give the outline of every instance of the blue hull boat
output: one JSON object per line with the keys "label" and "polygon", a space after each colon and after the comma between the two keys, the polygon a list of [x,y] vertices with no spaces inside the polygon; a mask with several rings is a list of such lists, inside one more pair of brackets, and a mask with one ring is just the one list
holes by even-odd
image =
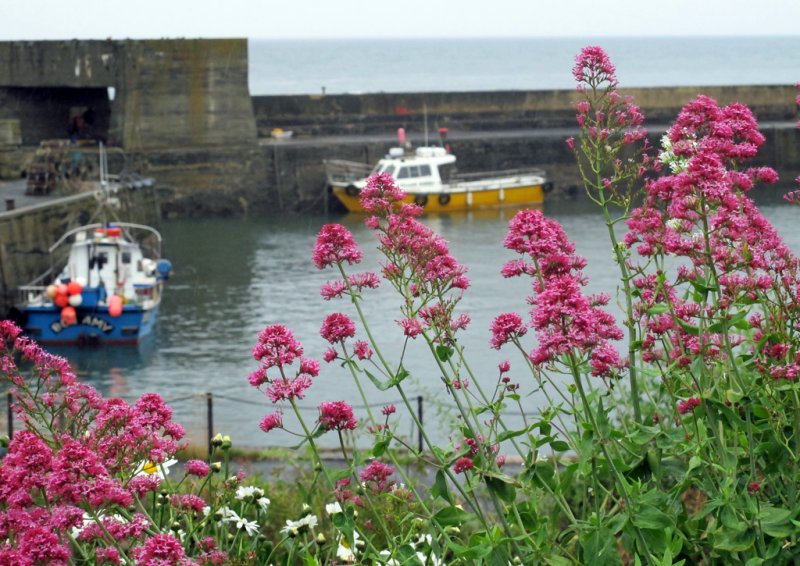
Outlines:
{"label": "blue hull boat", "polygon": [[[157,318],[163,285],[171,270],[170,261],[160,258],[161,235],[151,227],[135,224],[118,222],[113,224],[91,224],[71,230],[50,248],[51,255],[58,255],[58,250],[69,243],[69,252],[65,266],[53,277],[54,268],[31,284],[20,288],[21,299],[19,309],[25,333],[43,345],[93,345],[136,344],[153,329]],[[143,238],[135,238],[137,232],[145,233]]]}

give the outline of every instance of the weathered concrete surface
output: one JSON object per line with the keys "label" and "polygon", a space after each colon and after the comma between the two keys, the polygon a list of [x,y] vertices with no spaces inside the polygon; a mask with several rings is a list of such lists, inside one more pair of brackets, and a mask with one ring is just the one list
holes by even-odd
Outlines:
{"label": "weathered concrete surface", "polygon": [[[21,202],[16,210],[0,212],[0,310],[1,314],[16,301],[15,289],[29,282],[50,267],[51,260],[48,249],[63,233],[82,224],[104,220],[99,215],[98,200],[92,192],[67,197],[42,199],[37,205],[27,201]],[[125,221],[156,226],[161,216],[159,205],[159,191],[153,186],[137,189],[122,189],[114,195],[120,204],[113,210],[117,217]],[[114,220],[111,216],[105,220]]]}
{"label": "weathered concrete surface", "polygon": [[[447,127],[452,132],[462,131],[570,127],[575,125],[573,103],[577,96],[573,90],[545,90],[537,91],[447,92],[419,93],[383,93],[356,95],[257,96],[252,99],[260,137],[266,137],[275,127],[293,131],[296,136],[340,135],[345,134],[387,134],[402,126],[410,132],[423,132],[427,115],[428,131],[435,132],[437,127]],[[632,96],[641,107],[650,123],[667,123],[673,120],[682,106],[702,93],[712,97],[722,104],[740,102],[749,105],[760,121],[783,121],[792,119],[796,114],[794,99],[796,92],[793,85],[763,86],[670,87],[623,89],[621,93]]]}

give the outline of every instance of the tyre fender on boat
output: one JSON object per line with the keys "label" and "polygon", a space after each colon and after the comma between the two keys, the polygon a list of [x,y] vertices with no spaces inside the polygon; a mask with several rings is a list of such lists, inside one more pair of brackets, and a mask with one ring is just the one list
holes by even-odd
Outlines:
{"label": "tyre fender on boat", "polygon": [[552,191],[554,187],[554,185],[552,181],[548,181],[544,183],[542,188],[544,193],[548,193]]}
{"label": "tyre fender on boat", "polygon": [[438,201],[441,206],[445,206],[449,204],[451,200],[451,196],[447,193],[443,193],[438,196]]}
{"label": "tyre fender on boat", "polygon": [[428,196],[423,194],[417,194],[414,199],[414,203],[419,206],[422,207],[426,206],[426,205],[428,201]]}
{"label": "tyre fender on boat", "polygon": [[358,188],[354,185],[350,184],[352,185],[348,185],[345,189],[345,193],[349,196],[354,197],[358,196],[360,192]]}

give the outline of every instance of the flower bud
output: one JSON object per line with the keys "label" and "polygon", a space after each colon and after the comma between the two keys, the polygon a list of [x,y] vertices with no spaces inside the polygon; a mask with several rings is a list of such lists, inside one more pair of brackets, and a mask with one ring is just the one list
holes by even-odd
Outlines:
{"label": "flower bud", "polygon": [[222,466],[221,462],[214,462],[209,465],[212,471],[212,472],[217,473],[221,471],[222,467]]}
{"label": "flower bud", "polygon": [[222,450],[228,450],[232,447],[232,442],[230,436],[226,435],[222,437],[222,441],[221,446]]}
{"label": "flower bud", "polygon": [[316,537],[316,543],[319,545],[323,545],[327,542],[325,537],[323,533],[319,533]]}
{"label": "flower bud", "polygon": [[219,433],[218,433],[211,439],[211,443],[212,447],[218,447],[222,446],[223,442],[223,438],[221,434]]}

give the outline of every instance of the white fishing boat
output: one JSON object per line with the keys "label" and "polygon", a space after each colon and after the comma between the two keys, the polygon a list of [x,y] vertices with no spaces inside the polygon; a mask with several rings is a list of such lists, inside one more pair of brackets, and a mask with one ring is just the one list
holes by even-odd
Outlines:
{"label": "white fishing boat", "polygon": [[335,196],[350,212],[363,212],[359,199],[361,189],[365,186],[370,175],[378,173],[386,173],[392,176],[398,185],[406,194],[405,202],[416,203],[429,213],[516,206],[534,206],[543,204],[545,193],[552,189],[552,183],[548,182],[543,171],[539,169],[520,169],[470,174],[456,174],[456,156],[445,147],[425,146],[412,151],[402,147],[394,147],[371,169],[363,163],[341,160],[324,160],[328,185]]}

